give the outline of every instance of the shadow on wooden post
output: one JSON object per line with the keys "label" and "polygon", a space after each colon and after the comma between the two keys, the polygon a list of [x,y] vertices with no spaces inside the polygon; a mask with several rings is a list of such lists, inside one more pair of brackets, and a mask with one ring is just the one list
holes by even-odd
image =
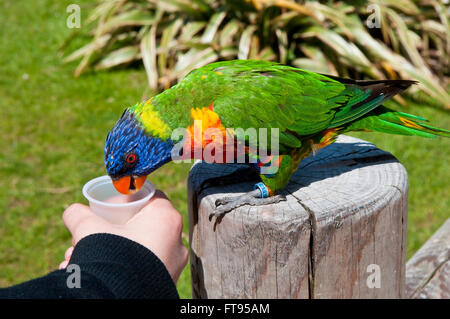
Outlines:
{"label": "shadow on wooden post", "polygon": [[408,189],[407,174],[403,166],[390,154],[376,148],[373,144],[347,136],[340,136],[336,142],[316,154],[303,160],[284,192],[288,200],[276,204],[256,207],[244,206],[226,215],[214,230],[214,218],[210,223],[208,216],[216,199],[225,196],[242,194],[252,189],[253,183],[247,183],[210,188],[200,191],[200,185],[208,178],[227,175],[242,166],[236,165],[196,163],[191,170],[188,183],[189,226],[190,232],[192,289],[194,298],[403,298],[405,287],[405,267]]}

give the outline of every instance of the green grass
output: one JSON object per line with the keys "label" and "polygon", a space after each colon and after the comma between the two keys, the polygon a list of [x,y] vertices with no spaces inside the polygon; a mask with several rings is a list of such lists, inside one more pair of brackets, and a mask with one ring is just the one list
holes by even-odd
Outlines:
{"label": "green grass", "polygon": [[[103,145],[106,134],[126,107],[135,103],[145,97],[147,79],[142,68],[87,74],[75,80],[72,75],[74,65],[62,65],[57,53],[58,47],[71,32],[66,26],[66,6],[74,1],[27,1],[5,0],[0,3],[0,27],[2,31],[0,42],[0,111],[1,118],[0,133],[0,267],[0,286],[14,284],[43,275],[56,268],[63,257],[65,249],[71,245],[71,238],[60,217],[65,208],[73,202],[85,202],[81,192],[82,185],[91,178],[105,174],[103,163]],[[447,159],[450,139],[426,139],[361,133],[353,135],[366,139],[391,152],[404,164],[409,174],[410,185],[408,235],[408,258],[412,255],[449,216],[449,190],[450,168]],[[165,191],[184,218],[184,233],[187,234],[186,179],[188,172],[187,164],[179,165],[169,164],[153,174],[151,179],[157,187]],[[402,110],[427,117],[437,126],[450,128],[450,118],[447,113],[428,107],[412,104]],[[181,297],[191,297],[189,269],[187,266],[177,284]],[[82,9],[82,24],[87,15]],[[88,1],[76,1],[82,4]]]}

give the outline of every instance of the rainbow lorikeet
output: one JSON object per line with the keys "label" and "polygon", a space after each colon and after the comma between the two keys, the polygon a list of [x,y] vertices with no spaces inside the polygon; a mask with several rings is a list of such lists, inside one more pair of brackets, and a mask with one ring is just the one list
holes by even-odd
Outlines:
{"label": "rainbow lorikeet", "polygon": [[[189,158],[205,159],[204,151],[208,149],[219,164],[223,159],[234,160],[241,156],[236,145],[243,145],[244,159],[258,173],[261,180],[253,190],[241,196],[217,201],[214,215],[221,215],[237,207],[248,204],[253,205],[273,203],[283,199],[277,192],[285,187],[301,160],[317,150],[334,142],[338,134],[351,131],[371,131],[427,137],[443,136],[450,137],[450,131],[436,128],[424,123],[425,119],[417,116],[395,111],[382,106],[383,102],[406,89],[416,81],[399,80],[360,81],[319,74],[267,61],[245,60],[235,60],[209,64],[193,71],[176,85],[149,100],[126,109],[107,137],[105,147],[105,166],[118,192],[127,194],[137,191],[143,184],[147,175],[173,159],[174,153]],[[245,129],[262,129],[277,137],[278,154],[262,156],[258,147],[244,134],[237,134],[237,128]],[[215,137],[202,136],[208,129],[214,129]],[[178,128],[184,128],[187,135],[173,134]],[[267,143],[266,151],[272,151],[272,144]],[[193,138],[200,132],[200,139]],[[226,148],[232,141],[234,146]],[[211,143],[216,143],[211,151]],[[279,130],[272,134],[272,129]]]}

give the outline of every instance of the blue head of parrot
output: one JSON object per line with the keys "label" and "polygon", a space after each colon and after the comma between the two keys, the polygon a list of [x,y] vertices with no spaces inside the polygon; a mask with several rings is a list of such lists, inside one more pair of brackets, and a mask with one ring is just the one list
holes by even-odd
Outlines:
{"label": "blue head of parrot", "polygon": [[141,188],[145,181],[147,175],[171,160],[171,152],[173,144],[170,140],[164,141],[147,133],[137,120],[132,112],[126,109],[111,131],[107,135],[104,151],[105,155],[104,161],[107,172],[111,178],[116,189],[123,194],[128,194],[136,192]]}

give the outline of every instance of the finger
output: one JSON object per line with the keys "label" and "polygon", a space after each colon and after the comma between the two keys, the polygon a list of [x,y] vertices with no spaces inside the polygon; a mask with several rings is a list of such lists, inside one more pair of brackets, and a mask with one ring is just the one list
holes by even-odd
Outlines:
{"label": "finger", "polygon": [[69,262],[65,260],[66,261],[61,262],[58,268],[61,270],[61,269],[65,269],[67,267]]}
{"label": "finger", "polygon": [[173,207],[169,199],[166,194],[159,190],[157,190],[154,195],[144,207],[142,210],[149,211],[147,210],[152,210],[155,208],[161,209],[162,208],[168,208],[173,209]]}
{"label": "finger", "polygon": [[157,190],[154,195],[145,206],[140,210],[146,210],[144,211],[152,210],[155,208],[171,208],[173,207],[169,199],[166,194],[159,190]]}
{"label": "finger", "polygon": [[157,213],[171,211],[176,211],[167,197],[162,191],[158,190],[155,193],[155,194],[143,208],[134,216],[126,224],[135,222],[137,220],[147,219],[150,217],[156,217]]}
{"label": "finger", "polygon": [[182,218],[179,212],[174,207],[163,191],[157,190],[151,200],[135,215],[127,222],[127,225],[136,224],[144,228],[150,228],[156,224],[160,225],[163,227],[168,227],[172,231],[179,236],[181,236],[182,228]]}
{"label": "finger", "polygon": [[63,214],[63,221],[66,227],[72,235],[72,245],[75,246],[80,239],[92,233],[98,232],[99,226],[105,225],[106,221],[100,217],[95,214],[88,206],[80,204],[73,204],[67,208]]}
{"label": "finger", "polygon": [[163,199],[167,199],[168,201],[168,198],[166,194],[162,191],[160,190],[156,190],[154,196],[153,195],[152,199],[159,199],[157,198]]}
{"label": "finger", "polygon": [[91,219],[94,220],[101,219],[96,214],[92,212],[88,206],[81,204],[77,203],[73,204],[66,209],[63,214],[63,221],[67,229],[73,234],[73,233],[81,223]]}
{"label": "finger", "polygon": [[68,261],[70,260],[72,253],[74,249],[74,246],[72,246],[68,248],[65,253],[65,260]]}

